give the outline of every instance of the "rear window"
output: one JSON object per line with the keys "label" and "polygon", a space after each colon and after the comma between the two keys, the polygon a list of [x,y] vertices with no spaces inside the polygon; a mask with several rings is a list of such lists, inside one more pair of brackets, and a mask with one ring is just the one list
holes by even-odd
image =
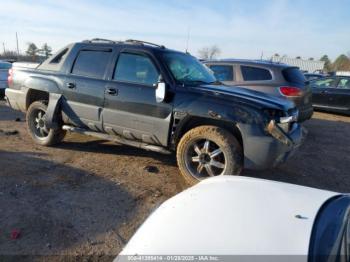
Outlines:
{"label": "rear window", "polygon": [[298,68],[287,68],[282,71],[282,73],[286,81],[292,83],[303,84],[306,82],[306,78],[305,77],[302,73]]}
{"label": "rear window", "polygon": [[72,74],[83,76],[85,76],[95,78],[103,78],[106,69],[111,55],[111,52],[107,51],[80,51],[72,69]]}
{"label": "rear window", "polygon": [[256,67],[246,66],[241,66],[241,70],[244,81],[265,81],[272,80],[272,76],[270,71],[266,69]]}
{"label": "rear window", "polygon": [[0,70],[3,69],[1,70],[5,69],[9,69],[13,66],[12,65],[11,63],[1,63],[0,61]]}
{"label": "rear window", "polygon": [[233,81],[234,79],[233,70],[233,66],[227,65],[210,65],[209,68],[213,71],[215,76],[217,80],[222,81]]}

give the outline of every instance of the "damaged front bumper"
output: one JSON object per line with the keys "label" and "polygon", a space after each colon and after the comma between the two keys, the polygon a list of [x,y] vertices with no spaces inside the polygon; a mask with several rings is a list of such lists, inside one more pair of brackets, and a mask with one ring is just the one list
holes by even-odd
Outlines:
{"label": "damaged front bumper", "polygon": [[239,126],[243,135],[244,157],[244,164],[246,168],[253,169],[265,169],[273,167],[284,162],[291,157],[302,144],[305,139],[308,131],[298,123],[291,123],[287,130],[284,130],[279,124],[272,120],[267,126],[265,131],[262,131],[257,127]]}

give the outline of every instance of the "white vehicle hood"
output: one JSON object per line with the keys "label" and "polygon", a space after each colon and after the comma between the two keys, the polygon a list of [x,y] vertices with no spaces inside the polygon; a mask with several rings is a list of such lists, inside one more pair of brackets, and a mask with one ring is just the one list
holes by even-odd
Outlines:
{"label": "white vehicle hood", "polygon": [[120,255],[274,255],[307,255],[313,223],[320,208],[329,198],[340,194],[327,191],[272,181],[243,177],[215,177],[204,181],[193,187],[173,197],[160,206],[143,224],[129,242]]}

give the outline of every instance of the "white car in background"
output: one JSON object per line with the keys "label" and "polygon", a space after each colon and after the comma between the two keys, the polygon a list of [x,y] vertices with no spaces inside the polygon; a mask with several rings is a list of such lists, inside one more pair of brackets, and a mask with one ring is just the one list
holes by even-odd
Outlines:
{"label": "white car in background", "polygon": [[0,99],[4,98],[5,90],[6,89],[8,85],[7,80],[8,82],[8,74],[9,70],[12,66],[12,64],[7,62],[3,61],[0,60]]}
{"label": "white car in background", "polygon": [[243,177],[226,177],[221,176],[208,179],[166,201],[148,218],[138,230],[116,259],[118,261],[143,261],[151,259],[155,261],[259,261],[350,261],[350,195],[342,194],[279,182]]}

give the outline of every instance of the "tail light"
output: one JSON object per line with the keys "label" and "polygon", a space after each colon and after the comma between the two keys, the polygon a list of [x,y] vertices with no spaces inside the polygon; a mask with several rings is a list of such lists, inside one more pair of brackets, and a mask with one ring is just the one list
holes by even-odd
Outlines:
{"label": "tail light", "polygon": [[13,68],[9,69],[8,74],[8,85],[9,85],[13,83],[13,69],[11,69]]}
{"label": "tail light", "polygon": [[296,87],[286,86],[282,86],[284,87],[280,87],[279,89],[282,95],[289,97],[294,97],[301,96],[302,94],[302,90],[300,88]]}

